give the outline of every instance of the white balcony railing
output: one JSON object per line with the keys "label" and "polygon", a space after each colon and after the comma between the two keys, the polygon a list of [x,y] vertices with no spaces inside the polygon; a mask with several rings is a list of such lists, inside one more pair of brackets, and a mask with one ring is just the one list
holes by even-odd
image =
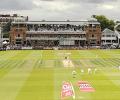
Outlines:
{"label": "white balcony railing", "polygon": [[116,37],[102,37],[101,40],[116,40]]}
{"label": "white balcony railing", "polygon": [[65,31],[49,31],[45,30],[47,31],[27,31],[27,34],[86,34],[86,32],[82,31],[69,31],[71,30]]}
{"label": "white balcony railing", "polygon": [[23,37],[14,37],[17,39],[23,39]]}
{"label": "white balcony railing", "polygon": [[[27,40],[60,40],[60,38],[56,38],[58,37],[54,38],[42,37],[26,37]],[[71,37],[73,38],[63,38],[63,40],[86,40],[86,38],[77,38]]]}

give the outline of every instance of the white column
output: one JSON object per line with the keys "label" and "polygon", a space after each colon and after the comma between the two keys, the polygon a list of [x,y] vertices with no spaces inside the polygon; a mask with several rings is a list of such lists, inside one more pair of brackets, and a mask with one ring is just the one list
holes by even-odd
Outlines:
{"label": "white column", "polygon": [[118,43],[120,48],[120,38],[118,38]]}
{"label": "white column", "polygon": [[104,34],[105,38],[105,44],[106,46],[106,42],[107,36],[106,38],[106,33]]}
{"label": "white column", "polygon": [[1,33],[1,26],[0,28],[0,35]]}

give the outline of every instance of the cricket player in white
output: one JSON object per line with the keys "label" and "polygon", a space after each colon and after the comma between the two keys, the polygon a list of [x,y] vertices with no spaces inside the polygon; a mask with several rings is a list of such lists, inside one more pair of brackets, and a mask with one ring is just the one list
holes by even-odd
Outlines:
{"label": "cricket player in white", "polygon": [[120,71],[120,67],[119,65],[119,69]]}
{"label": "cricket player in white", "polygon": [[94,75],[97,71],[97,68],[94,69]]}
{"label": "cricket player in white", "polygon": [[88,74],[92,74],[92,69],[90,68],[88,68]]}
{"label": "cricket player in white", "polygon": [[84,69],[81,69],[81,73],[84,73]]}

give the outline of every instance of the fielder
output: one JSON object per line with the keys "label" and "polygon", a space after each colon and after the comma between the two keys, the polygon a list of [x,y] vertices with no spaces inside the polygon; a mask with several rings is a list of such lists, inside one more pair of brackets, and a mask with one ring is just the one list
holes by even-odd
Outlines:
{"label": "fielder", "polygon": [[120,67],[119,65],[119,69],[120,71]]}
{"label": "fielder", "polygon": [[94,69],[94,75],[97,71],[97,68]]}
{"label": "fielder", "polygon": [[90,68],[88,68],[88,74],[92,74],[92,69]]}
{"label": "fielder", "polygon": [[81,73],[84,73],[84,69],[81,69]]}

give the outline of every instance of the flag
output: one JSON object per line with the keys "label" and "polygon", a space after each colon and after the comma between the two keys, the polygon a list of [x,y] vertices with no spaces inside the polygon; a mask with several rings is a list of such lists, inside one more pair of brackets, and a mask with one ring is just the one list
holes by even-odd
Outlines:
{"label": "flag", "polygon": [[94,92],[96,90],[86,81],[78,81],[78,85],[80,89],[81,92]]}
{"label": "flag", "polygon": [[63,99],[67,97],[72,97],[70,96],[74,97],[74,92],[72,84],[68,82],[63,82],[61,94],[61,99]]}

